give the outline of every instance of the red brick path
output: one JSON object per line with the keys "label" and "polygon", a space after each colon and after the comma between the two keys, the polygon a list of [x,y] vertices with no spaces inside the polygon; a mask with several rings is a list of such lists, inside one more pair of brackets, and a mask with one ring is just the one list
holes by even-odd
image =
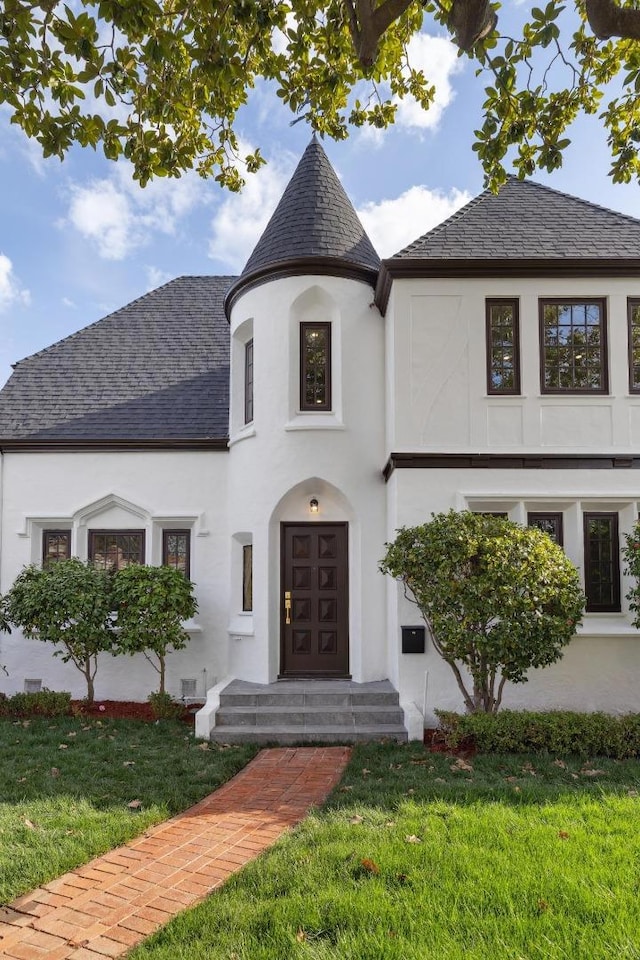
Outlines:
{"label": "red brick path", "polygon": [[121,956],[180,911],[200,901],[248,861],[254,859],[288,829],[303,818],[311,806],[322,801],[339,780],[351,753],[348,747],[286,748],[264,750],[226,785],[185,812],[147,831],[143,836],[39,888],[0,910],[0,958],[23,960],[95,960]]}

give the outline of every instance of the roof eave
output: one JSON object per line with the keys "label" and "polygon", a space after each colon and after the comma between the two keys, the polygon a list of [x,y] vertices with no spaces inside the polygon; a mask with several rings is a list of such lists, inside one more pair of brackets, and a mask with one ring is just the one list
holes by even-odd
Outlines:
{"label": "roof eave", "polygon": [[386,312],[393,279],[507,278],[572,277],[570,278],[640,276],[640,257],[609,258],[455,258],[388,258],[382,261],[375,292],[375,302],[382,314]]}
{"label": "roof eave", "polygon": [[312,256],[286,259],[273,263],[240,277],[226,294],[224,306],[226,315],[229,321],[232,308],[240,297],[249,290],[274,280],[295,276],[310,275],[334,276],[361,281],[375,288],[379,270],[361,264],[346,261],[338,257]]}
{"label": "roof eave", "polygon": [[0,452],[54,452],[115,451],[192,450],[197,451],[228,450],[228,437],[214,438],[126,438],[82,439],[64,438],[54,439],[22,438],[0,439]]}

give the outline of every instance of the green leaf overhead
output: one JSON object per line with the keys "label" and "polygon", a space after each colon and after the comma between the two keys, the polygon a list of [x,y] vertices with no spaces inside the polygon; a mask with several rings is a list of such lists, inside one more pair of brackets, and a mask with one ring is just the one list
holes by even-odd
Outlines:
{"label": "green leaf overhead", "polygon": [[44,156],[64,157],[74,144],[101,149],[108,159],[129,158],[142,185],[155,176],[178,176],[192,167],[233,190],[240,188],[244,170],[251,174],[264,162],[259,149],[240,148],[237,117],[258,82],[267,80],[296,117],[306,120],[319,132],[343,140],[351,127],[386,127],[394,121],[398,99],[411,96],[427,111],[435,94],[430,74],[411,63],[410,40],[422,30],[445,33],[475,65],[485,87],[484,116],[474,144],[490,186],[498,187],[512,165],[520,176],[559,167],[569,142],[568,129],[578,113],[599,114],[608,134],[614,181],[628,181],[639,176],[640,117],[638,113],[640,12],[631,0],[575,0],[571,5],[555,0],[533,10],[516,36],[502,35],[498,4],[485,0],[237,0],[224,4],[204,0],[81,0],[77,6],[7,0],[0,11],[0,102],[7,105],[12,121],[40,144]]}

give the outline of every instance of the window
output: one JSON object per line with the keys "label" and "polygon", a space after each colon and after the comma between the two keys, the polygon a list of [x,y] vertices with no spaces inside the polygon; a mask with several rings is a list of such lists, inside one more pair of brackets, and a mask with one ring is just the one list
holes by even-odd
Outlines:
{"label": "window", "polygon": [[628,331],[629,353],[629,389],[631,393],[640,393],[640,300],[631,298],[628,302]]}
{"label": "window", "polygon": [[567,300],[540,300],[540,313],[541,393],[608,393],[605,306],[604,300],[594,300],[589,301]]}
{"label": "window", "polygon": [[584,513],[585,580],[586,612],[620,612],[620,575],[618,529],[618,513],[591,513]]}
{"label": "window", "polygon": [[253,339],[250,339],[245,346],[245,369],[244,392],[244,420],[245,424],[250,423],[254,417],[254,382],[253,359],[254,354],[253,347]]}
{"label": "window", "polygon": [[144,563],[145,534],[143,530],[131,531],[89,531],[89,558],[96,566],[109,571],[114,572],[134,563]]}
{"label": "window", "polygon": [[300,381],[300,408],[304,411],[314,410],[327,411],[331,410],[331,324],[304,322],[300,324],[301,358]]}
{"label": "window", "polygon": [[242,549],[243,569],[242,592],[242,608],[243,612],[251,612],[253,608],[252,583],[252,544],[245,544]]}
{"label": "window", "polygon": [[527,513],[527,522],[528,526],[538,528],[550,536],[552,540],[560,546],[563,546],[563,517],[562,513],[532,512]]}
{"label": "window", "polygon": [[488,394],[515,395],[520,394],[519,320],[517,300],[490,299],[486,301],[487,382],[487,390]]}
{"label": "window", "polygon": [[43,547],[42,564],[43,568],[52,564],[60,560],[71,558],[71,530],[45,530],[43,533]]}
{"label": "window", "polygon": [[163,529],[162,554],[162,564],[176,568],[188,579],[190,579],[190,530],[177,530]]}

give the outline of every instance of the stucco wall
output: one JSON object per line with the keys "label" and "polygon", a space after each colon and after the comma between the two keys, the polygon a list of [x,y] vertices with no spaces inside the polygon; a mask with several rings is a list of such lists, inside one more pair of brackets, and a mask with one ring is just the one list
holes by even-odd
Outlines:
{"label": "stucco wall", "polygon": [[[87,557],[88,532],[92,529],[143,529],[145,533],[146,562],[157,564],[161,560],[162,528],[178,527],[191,529],[191,579],[195,582],[199,611],[188,627],[191,638],[188,648],[167,658],[167,690],[179,696],[181,679],[195,679],[199,696],[227,671],[226,612],[228,607],[229,543],[226,507],[228,453],[182,452],[5,453],[2,460],[0,591],[5,592],[26,563],[42,561],[42,529],[72,528],[72,555]],[[40,641],[24,639],[18,630],[9,635],[0,635],[0,662],[6,666],[10,676],[0,675],[0,690],[10,693],[23,689],[24,679],[41,679],[45,687],[70,690],[75,698],[84,696],[87,690],[80,672],[52,656],[52,647]],[[101,656],[96,681],[97,698],[142,700],[159,685],[157,674],[142,656],[116,658]]]}

